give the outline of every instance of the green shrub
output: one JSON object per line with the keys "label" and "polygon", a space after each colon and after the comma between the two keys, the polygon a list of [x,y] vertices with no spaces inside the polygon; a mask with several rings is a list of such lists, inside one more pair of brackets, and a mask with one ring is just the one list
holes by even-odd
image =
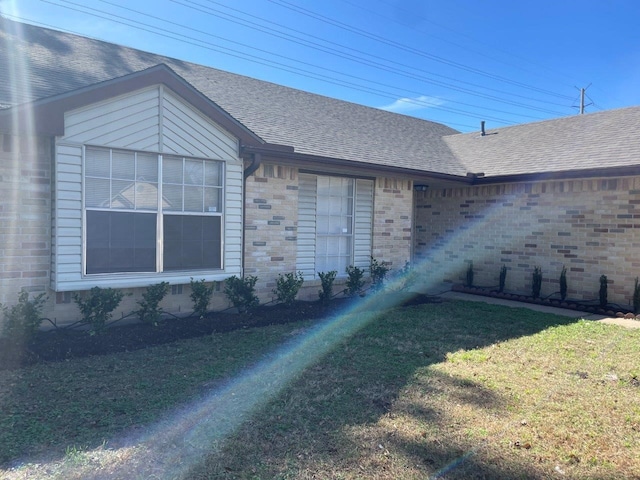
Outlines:
{"label": "green shrub", "polygon": [[360,294],[365,283],[364,279],[364,275],[365,271],[355,266],[350,265],[346,268],[346,272],[348,276],[344,293],[349,296],[354,296]]}
{"label": "green shrub", "polygon": [[473,262],[471,261],[467,269],[466,274],[466,286],[468,287],[472,287],[473,285],[474,279],[474,275]]}
{"label": "green shrub", "polygon": [[212,283],[209,285],[206,284],[204,279],[195,282],[192,277],[190,280],[191,292],[190,297],[193,302],[194,310],[194,315],[202,318],[206,316],[215,285]]}
{"label": "green shrub", "polygon": [[242,278],[239,278],[234,275],[225,281],[224,293],[232,304],[234,306],[241,312],[245,312],[259,305],[259,300],[255,293],[255,285],[257,281],[257,277],[253,276],[246,276]]}
{"label": "green shrub", "polygon": [[321,290],[318,291],[319,299],[321,303],[325,304],[329,302],[333,296],[333,284],[337,274],[337,271],[333,270],[328,272],[318,272],[318,275],[321,281]]}
{"label": "green shrub", "polygon": [[400,269],[397,276],[400,280],[399,291],[407,291],[414,287],[418,280],[419,275],[417,269],[413,267],[409,261],[406,261],[402,269]]}
{"label": "green shrub", "polygon": [[599,304],[601,308],[606,308],[608,301],[608,291],[607,293],[608,283],[607,276],[602,274],[600,278],[599,299]]}
{"label": "green shrub", "polygon": [[633,294],[633,311],[636,315],[640,313],[640,286],[638,277],[635,277],[635,282]]}
{"label": "green shrub", "polygon": [[380,290],[383,286],[386,276],[390,269],[383,263],[379,263],[373,256],[371,256],[370,265],[370,272],[372,285],[372,289],[375,291]]}
{"label": "green shrub", "polygon": [[502,293],[504,291],[506,280],[507,273],[507,269],[506,265],[503,265],[500,270],[499,277],[499,287],[498,292]]}
{"label": "green shrub", "polygon": [[295,300],[298,293],[304,282],[304,280],[302,272],[292,273],[291,272],[283,275],[279,274],[276,282],[276,286],[273,291],[278,301],[287,305],[291,305]]}
{"label": "green shrub", "polygon": [[30,300],[28,292],[23,289],[18,296],[18,303],[10,308],[0,304],[4,319],[3,330],[3,335],[13,339],[27,341],[35,335],[39,328],[43,320],[41,315],[42,309],[48,297],[43,292]]}
{"label": "green shrub", "polygon": [[567,282],[566,273],[567,271],[565,266],[563,266],[561,272],[559,280],[561,300],[565,301],[567,294]]}
{"label": "green shrub", "polygon": [[111,318],[113,310],[118,306],[125,295],[122,291],[116,289],[108,288],[104,289],[96,286],[91,289],[88,294],[84,296],[74,293],[73,297],[82,315],[82,323],[90,325],[92,334],[100,332]]}
{"label": "green shrub", "polygon": [[161,283],[150,285],[142,296],[142,300],[136,303],[141,307],[135,312],[141,321],[145,323],[156,325],[163,311],[159,304],[169,291],[169,282],[161,282]]}
{"label": "green shrub", "polygon": [[542,281],[542,274],[541,267],[536,266],[532,275],[532,295],[534,299],[539,298],[540,296]]}

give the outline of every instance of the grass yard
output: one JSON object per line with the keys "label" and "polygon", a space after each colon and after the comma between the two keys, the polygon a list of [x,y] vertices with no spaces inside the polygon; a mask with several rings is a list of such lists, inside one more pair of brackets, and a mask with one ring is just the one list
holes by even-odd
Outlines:
{"label": "grass yard", "polygon": [[[185,478],[282,479],[420,479],[429,478],[456,479],[640,479],[640,331],[474,302],[447,302],[394,309],[380,315],[358,314],[341,320],[345,323],[369,320],[362,328],[335,343],[322,340],[306,343],[285,362],[269,370],[260,370],[259,384],[238,386],[232,381],[248,367],[276,362],[280,357],[268,354],[280,344],[304,339],[315,327],[310,322],[234,331],[131,352],[40,365],[0,373],[0,479],[44,478],[174,478],[177,472]],[[166,422],[188,414],[179,405],[194,401],[188,412],[200,412],[192,424]],[[232,400],[209,410],[201,406],[219,399],[217,391],[228,391]],[[193,435],[196,423],[218,436]],[[243,399],[256,396],[255,409],[244,408]],[[309,359],[300,372],[293,369],[299,358]],[[165,443],[151,443],[152,433]],[[314,360],[314,352],[327,353]]]}

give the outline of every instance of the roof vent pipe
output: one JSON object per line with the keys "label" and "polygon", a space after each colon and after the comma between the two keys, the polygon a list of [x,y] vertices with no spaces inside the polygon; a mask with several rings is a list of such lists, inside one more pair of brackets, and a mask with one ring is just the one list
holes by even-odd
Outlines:
{"label": "roof vent pipe", "polygon": [[481,136],[485,136],[486,135],[485,128],[485,122],[484,120],[480,122],[481,124]]}

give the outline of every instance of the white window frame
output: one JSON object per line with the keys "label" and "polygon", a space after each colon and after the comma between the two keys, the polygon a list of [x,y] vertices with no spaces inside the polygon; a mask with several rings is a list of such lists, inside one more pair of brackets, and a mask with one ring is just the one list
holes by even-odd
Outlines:
{"label": "white window frame", "polygon": [[[160,153],[89,145],[83,145],[82,154],[82,261],[82,277],[87,279],[94,278],[111,278],[120,276],[135,277],[170,277],[183,276],[192,273],[222,273],[225,267],[224,262],[225,256],[224,252],[225,224],[226,164],[224,160],[193,157],[172,154],[164,155]],[[155,271],[100,272],[94,273],[87,273],[87,211],[126,212],[156,214],[156,252]],[[87,206],[87,171],[86,166],[88,149],[109,150],[110,170],[109,179],[111,183],[113,177],[112,164],[114,151],[120,151],[134,154],[137,167],[137,154],[156,156],[158,164],[157,195],[156,209],[143,209],[105,208]],[[215,268],[208,267],[189,269],[174,269],[166,270],[164,264],[164,216],[193,216],[219,218],[219,236],[218,240],[220,245],[219,258],[220,266]],[[217,211],[205,210],[204,203],[202,212],[184,211],[184,177],[183,181],[183,204],[181,210],[164,210],[163,205],[163,160],[165,156],[182,159],[184,172],[184,166],[187,160],[203,161],[203,167],[208,162],[214,162],[218,164],[220,169],[220,183],[214,187],[219,190]],[[211,188],[203,178],[202,188]],[[133,181],[135,186],[137,174]],[[108,198],[112,198],[111,190]],[[93,175],[89,178],[98,178]]]}

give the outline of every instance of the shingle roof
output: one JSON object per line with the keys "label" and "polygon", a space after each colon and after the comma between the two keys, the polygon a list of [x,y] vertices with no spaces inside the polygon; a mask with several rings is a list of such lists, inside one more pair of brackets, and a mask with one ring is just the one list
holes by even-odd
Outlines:
{"label": "shingle roof", "polygon": [[[164,63],[192,85],[266,142],[293,146],[298,153],[341,159],[349,161],[458,175],[466,174],[448,150],[442,136],[458,132],[444,125],[314,94],[203,66],[75,35],[0,19],[0,103],[16,104],[63,94],[99,82],[122,76]],[[10,80],[9,62],[13,58],[26,58],[30,91]]]}
{"label": "shingle roof", "polygon": [[[484,137],[477,133],[462,134],[444,125],[314,94],[212,68],[84,37],[6,20],[0,17],[0,103],[2,107],[69,93],[81,88],[144,70],[159,64],[166,64],[186,81],[267,143],[293,146],[297,153],[340,159],[353,162],[465,177],[468,172],[483,172],[488,180],[492,177],[621,167],[640,166],[640,107],[635,107],[557,119],[491,130]],[[25,60],[27,82],[13,82],[11,63],[20,66],[16,59]]]}
{"label": "shingle roof", "polygon": [[640,106],[562,118],[486,131],[487,135],[481,136],[479,132],[448,136],[444,138],[453,153],[470,172],[482,172],[488,177],[498,176],[587,170],[611,167],[626,167],[640,165]]}

